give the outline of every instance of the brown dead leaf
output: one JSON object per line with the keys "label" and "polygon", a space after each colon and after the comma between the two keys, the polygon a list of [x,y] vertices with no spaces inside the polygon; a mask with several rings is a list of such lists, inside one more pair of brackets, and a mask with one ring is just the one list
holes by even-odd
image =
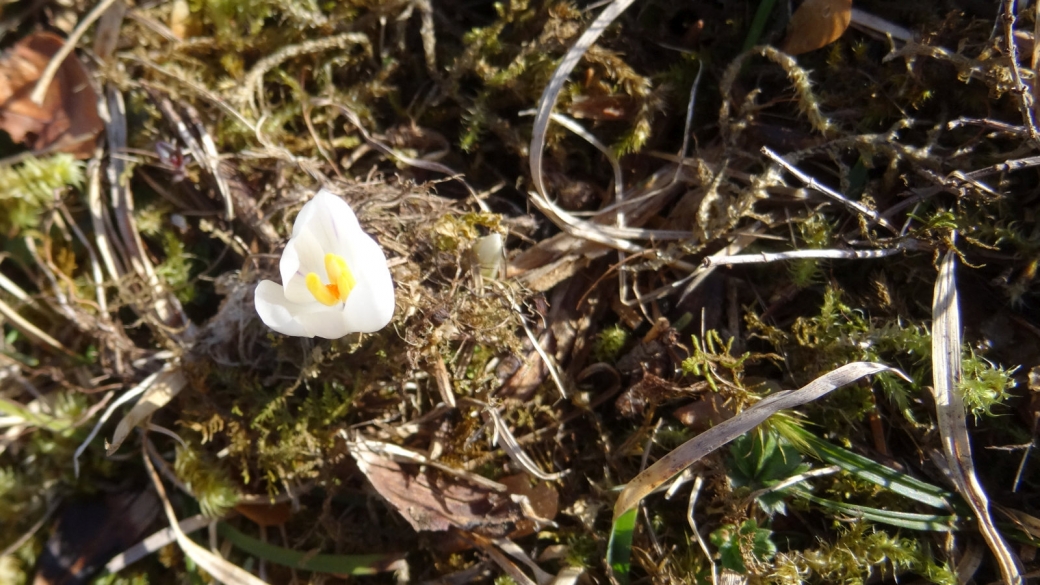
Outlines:
{"label": "brown dead leaf", "polygon": [[240,503],[235,506],[235,510],[258,525],[264,527],[277,526],[286,523],[292,515],[291,505],[286,502],[272,504],[262,504]]}
{"label": "brown dead leaf", "polygon": [[790,55],[797,55],[821,48],[837,40],[848,27],[851,21],[852,0],[805,0],[793,14],[789,24],[787,34],[781,46],[781,50]]}
{"label": "brown dead leaf", "polygon": [[[543,481],[534,481],[525,473],[500,478],[500,482],[508,488],[509,492],[515,496],[522,496],[526,498],[528,507],[525,511],[542,521],[552,521],[559,511],[559,496],[557,491],[550,483]],[[534,533],[538,527],[537,523],[530,519],[520,519],[517,523],[516,528],[510,536],[512,538],[518,538]],[[521,503],[521,509],[526,504]]]}
{"label": "brown dead leaf", "polygon": [[64,45],[65,40],[53,33],[33,33],[22,39],[0,57],[0,128],[8,133],[15,142],[24,143],[34,150],[49,149],[72,154],[78,158],[89,158],[93,153],[97,136],[104,127],[97,110],[97,96],[91,85],[86,71],[77,57],[71,55],[62,63],[48,88],[42,105],[35,105],[29,97],[49,61]]}
{"label": "brown dead leaf", "polygon": [[445,531],[455,527],[493,537],[500,537],[510,532],[515,521],[522,517],[521,507],[510,499],[509,495],[471,484],[430,467],[399,463],[366,449],[354,449],[351,453],[375,490],[417,531]]}

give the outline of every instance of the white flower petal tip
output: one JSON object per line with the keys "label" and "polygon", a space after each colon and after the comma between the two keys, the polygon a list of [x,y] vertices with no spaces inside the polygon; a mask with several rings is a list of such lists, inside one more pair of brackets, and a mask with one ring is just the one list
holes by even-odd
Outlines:
{"label": "white flower petal tip", "polygon": [[472,249],[481,272],[484,277],[493,278],[497,278],[499,274],[504,260],[503,245],[503,238],[501,234],[497,233],[493,233],[479,238],[474,242]]}
{"label": "white flower petal tip", "polygon": [[372,237],[363,232],[352,209],[343,199],[322,188],[302,209],[295,220],[291,237],[280,260],[281,285],[269,280],[261,281],[255,289],[254,298],[256,310],[262,321],[274,331],[287,335],[336,339],[355,332],[368,333],[378,331],[387,325],[393,316],[395,305],[393,284],[384,253]]}

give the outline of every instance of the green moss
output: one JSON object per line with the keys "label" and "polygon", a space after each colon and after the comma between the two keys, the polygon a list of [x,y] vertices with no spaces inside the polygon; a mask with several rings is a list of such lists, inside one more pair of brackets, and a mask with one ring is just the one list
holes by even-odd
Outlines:
{"label": "green moss", "polygon": [[893,536],[865,522],[856,522],[844,525],[838,538],[833,544],[822,544],[819,548],[797,552],[780,553],[775,560],[768,582],[780,585],[792,585],[804,583],[843,583],[861,585],[868,582],[876,574],[893,576],[909,572],[925,578],[928,582],[946,585],[953,585],[958,581],[951,567],[936,562],[925,544],[913,538]]}
{"label": "green moss", "polygon": [[0,203],[6,212],[0,215],[0,230],[33,228],[38,224],[43,210],[50,205],[56,192],[60,192],[69,187],[78,188],[82,186],[84,179],[84,165],[67,154],[58,154],[38,159],[30,156],[22,163],[6,167],[0,167]]}
{"label": "green moss", "polygon": [[969,350],[962,362],[962,376],[960,382],[960,387],[967,408],[977,419],[984,416],[993,416],[992,407],[1002,404],[1009,396],[1008,391],[1017,385],[1012,375],[1018,368],[1006,369],[988,361]]}
{"label": "green moss", "polygon": [[186,252],[185,245],[179,236],[171,231],[164,231],[162,242],[165,257],[163,262],[155,267],[155,272],[174,292],[179,300],[184,303],[192,301],[197,293],[191,281],[192,263],[190,255]]}
{"label": "green moss", "polygon": [[681,366],[684,374],[704,377],[714,391],[719,392],[719,382],[726,384],[743,388],[742,381],[745,363],[752,357],[748,351],[739,356],[732,356],[733,338],[723,341],[716,330],[708,330],[702,341],[696,335],[692,336],[692,354],[683,361]]}
{"label": "green moss", "polygon": [[211,460],[200,451],[194,448],[178,447],[173,470],[196,498],[203,514],[213,518],[223,517],[239,501],[239,492],[224,468]]}
{"label": "green moss", "polygon": [[600,362],[615,363],[620,356],[622,351],[630,340],[631,336],[630,332],[618,323],[601,331],[597,335],[593,344],[592,354],[593,360]]}

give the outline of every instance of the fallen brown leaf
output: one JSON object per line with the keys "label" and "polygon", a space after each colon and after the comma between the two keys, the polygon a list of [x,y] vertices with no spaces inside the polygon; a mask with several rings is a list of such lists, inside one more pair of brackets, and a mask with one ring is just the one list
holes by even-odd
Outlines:
{"label": "fallen brown leaf", "polygon": [[781,50],[790,55],[797,55],[821,48],[837,40],[848,27],[851,21],[852,0],[805,0],[793,14],[789,24],[787,34],[781,46]]}
{"label": "fallen brown leaf", "polygon": [[258,525],[264,527],[277,526],[283,524],[288,521],[292,514],[291,505],[286,502],[271,504],[258,504],[240,503],[235,506],[235,510]]}
{"label": "fallen brown leaf", "polygon": [[[527,512],[542,520],[549,521],[553,520],[559,511],[559,496],[557,491],[550,483],[542,481],[535,482],[525,473],[502,477],[499,481],[509,489],[509,493],[515,496],[524,496],[527,500]],[[512,538],[518,538],[534,533],[539,525],[532,519],[522,519],[517,522],[516,528],[510,536]],[[522,502],[520,508],[525,508]]]}
{"label": "fallen brown leaf", "polygon": [[0,128],[8,133],[15,142],[24,143],[34,150],[48,150],[71,153],[78,158],[89,158],[93,153],[97,136],[104,127],[97,110],[97,96],[90,83],[86,70],[74,55],[67,58],[58,69],[48,88],[42,105],[37,105],[30,100],[30,96],[41,74],[51,59],[64,45],[65,40],[55,34],[43,32],[32,34],[22,39],[0,57]]}
{"label": "fallen brown leaf", "polygon": [[399,463],[364,448],[351,451],[359,467],[373,487],[416,531],[445,531],[453,527],[476,532],[493,537],[503,536],[511,531],[514,522],[522,517],[520,507],[505,494],[481,486],[471,485],[430,467]]}

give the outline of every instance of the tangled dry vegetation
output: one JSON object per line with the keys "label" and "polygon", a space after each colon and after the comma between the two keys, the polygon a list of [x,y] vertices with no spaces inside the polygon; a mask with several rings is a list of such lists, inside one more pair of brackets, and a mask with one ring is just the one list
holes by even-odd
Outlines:
{"label": "tangled dry vegetation", "polygon": [[[794,57],[780,51],[789,7],[769,0],[615,3],[539,2],[206,0],[71,2],[12,3],[4,7],[0,125],[9,135],[0,173],[0,583],[410,582],[451,583],[713,583],[1017,582],[1037,575],[1039,480],[1031,449],[1040,410],[1038,167],[1036,9],[1027,3],[857,1],[852,28],[829,46]],[[397,313],[384,331],[332,341],[285,337],[266,329],[252,308],[255,283],[273,277],[296,212],[323,185],[344,197],[386,252],[395,283]],[[50,61],[61,66],[39,106],[28,99]],[[504,240],[503,263],[473,248]],[[863,15],[884,15],[889,23],[864,24]]]}

